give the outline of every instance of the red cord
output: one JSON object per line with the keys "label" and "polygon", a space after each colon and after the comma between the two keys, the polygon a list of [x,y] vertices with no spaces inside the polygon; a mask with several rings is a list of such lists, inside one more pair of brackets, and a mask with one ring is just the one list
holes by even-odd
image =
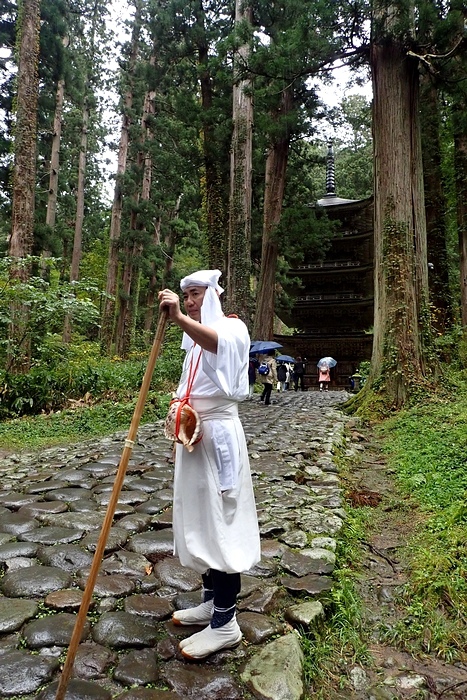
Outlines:
{"label": "red cord", "polygon": [[[175,423],[175,433],[177,440],[179,433],[182,409],[184,405],[188,403],[189,398],[194,381],[195,376],[197,372],[202,353],[202,349],[198,356],[195,366],[193,370],[193,354],[190,360],[190,363],[188,377],[187,389],[185,397],[182,399],[174,399],[170,402],[179,401],[176,414]],[[196,346],[196,342],[193,347],[193,353]]]}

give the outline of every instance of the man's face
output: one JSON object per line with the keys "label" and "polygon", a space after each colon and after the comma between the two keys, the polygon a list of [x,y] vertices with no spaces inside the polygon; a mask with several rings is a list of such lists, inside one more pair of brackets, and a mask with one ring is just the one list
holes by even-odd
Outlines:
{"label": "man's face", "polygon": [[206,287],[198,286],[187,287],[183,292],[184,307],[189,317],[198,322],[201,322],[201,309],[206,291]]}

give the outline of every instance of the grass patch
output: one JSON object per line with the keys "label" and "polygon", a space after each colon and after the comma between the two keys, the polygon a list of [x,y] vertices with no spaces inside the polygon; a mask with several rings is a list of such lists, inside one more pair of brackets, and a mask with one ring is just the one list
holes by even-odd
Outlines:
{"label": "grass patch", "polygon": [[365,539],[368,520],[371,515],[369,508],[349,509],[347,518],[339,535],[337,551],[337,566],[334,572],[335,583],[332,590],[323,601],[326,611],[326,623],[313,634],[302,634],[302,646],[305,657],[304,667],[306,686],[313,700],[328,700],[336,689],[349,688],[348,670],[354,664],[368,665],[372,663],[362,623],[362,604],[356,589],[356,580],[359,574],[362,557],[361,541]]}
{"label": "grass patch", "polygon": [[[387,459],[388,468],[393,475],[397,488],[389,502],[391,510],[407,513],[407,509],[416,516],[417,527],[404,548],[404,559],[409,562],[408,583],[402,587],[395,602],[398,608],[397,621],[380,631],[380,640],[418,657],[431,653],[447,662],[466,662],[467,656],[467,376],[459,373],[450,375],[449,386],[437,394],[426,396],[424,401],[385,420],[375,429]],[[344,697],[351,687],[349,671],[355,664],[371,668],[373,663],[368,647],[370,631],[363,624],[362,604],[358,592],[358,579],[366,575],[361,566],[364,553],[363,545],[375,517],[375,510],[363,507],[355,508],[346,505],[348,517],[339,535],[334,589],[326,600],[326,622],[321,631],[302,636],[308,694],[315,700],[326,700],[331,697]],[[349,465],[344,455],[339,461],[340,475],[345,479]]]}
{"label": "grass patch", "polygon": [[[80,406],[51,413],[24,417],[0,422],[0,449],[11,451],[30,451],[102,437],[119,431],[128,430],[137,400],[137,395],[121,401],[101,401],[89,406]],[[154,392],[149,392],[141,420],[141,424],[153,422],[166,416],[170,398],[169,394]]]}
{"label": "grass patch", "polygon": [[446,661],[467,659],[467,487],[467,381],[461,373],[455,379],[456,390],[449,395],[427,397],[425,402],[403,412],[385,422],[380,431],[389,465],[394,472],[401,495],[410,498],[413,506],[421,511],[424,523],[407,545],[411,560],[410,578],[397,601],[402,611],[402,619],[385,633],[385,640],[413,654],[433,652]]}

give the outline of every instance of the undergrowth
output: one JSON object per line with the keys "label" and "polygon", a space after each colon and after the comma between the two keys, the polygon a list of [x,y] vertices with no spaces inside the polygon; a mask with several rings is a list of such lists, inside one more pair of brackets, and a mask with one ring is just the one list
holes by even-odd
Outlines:
{"label": "undergrowth", "polygon": [[[138,396],[133,396],[119,402],[106,400],[90,405],[85,405],[35,416],[26,416],[8,421],[0,422],[0,449],[8,451],[28,451],[81,441],[103,436],[129,429]],[[167,413],[170,395],[166,393],[150,392],[147,399],[140,423],[143,424],[163,418]]]}
{"label": "undergrowth", "polygon": [[410,577],[398,601],[403,618],[385,633],[386,640],[413,654],[433,652],[446,661],[465,660],[467,656],[467,434],[466,426],[467,410],[467,381],[464,373],[459,373],[452,380],[455,391],[434,396],[386,421],[378,431],[382,438],[390,467],[394,471],[401,494],[410,497],[414,505],[423,514],[424,526],[418,530],[408,545],[411,561]]}
{"label": "undergrowth", "polygon": [[[380,640],[418,657],[431,653],[448,663],[458,661],[466,663],[467,653],[467,373],[451,371],[443,387],[415,405],[381,421],[374,430],[387,457],[387,468],[394,476],[397,488],[391,500],[393,508],[409,508],[418,514],[416,532],[406,544],[406,554],[410,564],[407,583],[402,588],[395,602],[398,608],[398,620],[380,632]],[[307,685],[311,697],[317,700],[326,700],[341,689],[344,697],[350,686],[349,671],[355,665],[372,666],[372,660],[367,645],[369,631],[362,624],[362,603],[357,592],[358,577],[362,575],[363,542],[367,539],[368,524],[375,511],[366,507],[352,508],[348,503],[346,521],[339,535],[334,587],[326,602],[327,618],[323,629],[302,637]],[[345,458],[340,466],[342,477],[348,467]]]}
{"label": "undergrowth", "polygon": [[362,604],[357,592],[356,584],[362,556],[361,542],[365,537],[367,522],[370,515],[368,508],[350,509],[338,539],[336,555],[338,564],[334,574],[333,590],[322,600],[326,610],[326,624],[312,634],[302,635],[302,646],[305,657],[304,666],[306,685],[313,700],[328,700],[335,689],[348,687],[349,682],[348,671],[355,664],[367,665],[371,663],[371,657],[368,649],[362,622]]}
{"label": "undergrowth", "polygon": [[[129,428],[148,363],[149,350],[133,353],[128,359],[101,357],[98,343],[79,342],[65,349],[60,345],[52,344],[53,351],[49,348],[45,361],[36,363],[26,375],[13,375],[0,372],[0,449],[8,451],[27,451],[99,437]],[[151,422],[166,416],[170,394],[177,384],[182,363],[182,352],[180,348],[181,333],[175,327],[168,327],[161,354],[157,360],[140,423]]]}

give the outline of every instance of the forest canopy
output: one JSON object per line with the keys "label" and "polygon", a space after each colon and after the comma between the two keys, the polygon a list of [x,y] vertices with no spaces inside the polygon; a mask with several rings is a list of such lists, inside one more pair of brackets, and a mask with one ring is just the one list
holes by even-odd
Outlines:
{"label": "forest canopy", "polygon": [[[389,387],[384,376],[399,377],[391,390],[398,404],[410,393],[402,374],[404,365],[419,382],[436,381],[436,361],[431,359],[434,339],[467,325],[465,257],[465,42],[462,3],[420,2],[330,3],[323,0],[233,1],[134,0],[126,5],[128,14],[117,22],[118,6],[94,0],[24,0],[3,3],[0,16],[0,280],[0,362],[7,373],[25,373],[45,358],[52,337],[57,348],[84,341],[97,343],[103,356],[125,357],[149,345],[157,317],[157,292],[196,267],[219,267],[226,278],[226,310],[240,312],[255,337],[272,338],[282,304],[294,304],[285,293],[287,273],[307,255],[318,255],[333,234],[333,227],[316,214],[315,203],[324,194],[327,141],[332,136],[339,196],[355,199],[375,196],[376,299],[384,300],[375,319],[375,346],[369,385]],[[345,65],[355,83],[372,77],[374,104],[350,88],[337,107],[325,105],[318,87],[325,82],[331,90],[335,65]],[[406,284],[391,296],[391,273],[385,268],[389,241],[392,257]],[[401,320],[394,311],[401,303],[411,312]],[[411,214],[403,204],[402,191],[415,206]],[[408,89],[400,99],[400,84]]]}

